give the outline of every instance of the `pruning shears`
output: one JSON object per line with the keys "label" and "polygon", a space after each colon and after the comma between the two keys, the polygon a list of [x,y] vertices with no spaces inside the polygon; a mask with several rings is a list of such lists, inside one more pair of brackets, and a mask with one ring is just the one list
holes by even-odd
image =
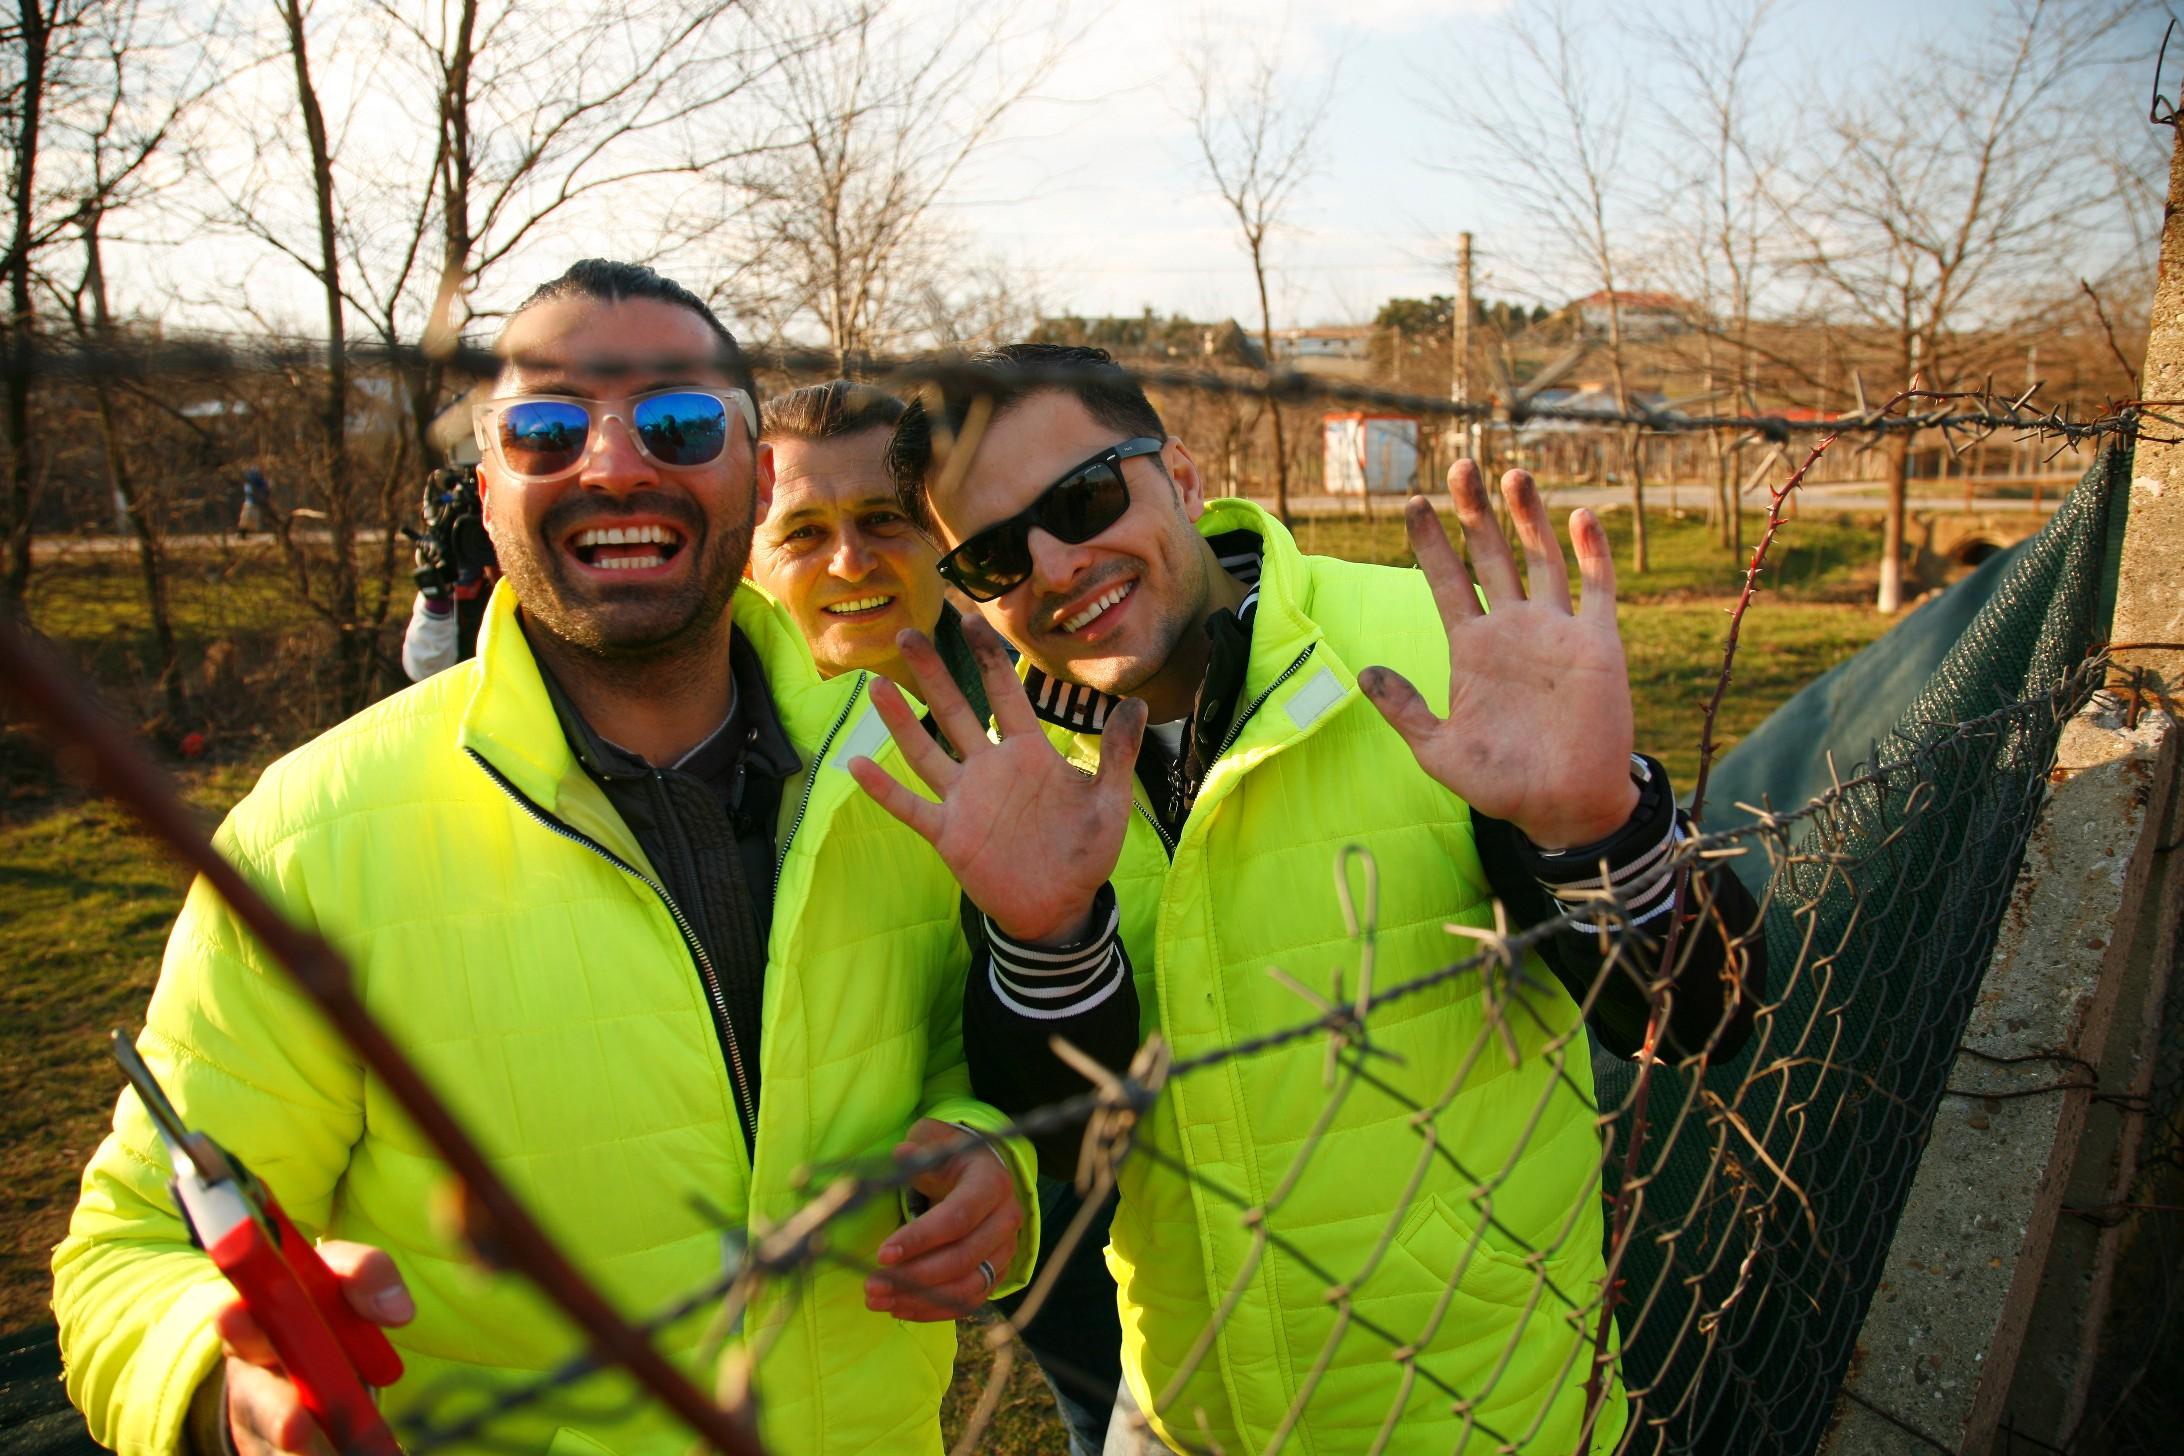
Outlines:
{"label": "pruning shears", "polygon": [[227,1278],[275,1350],[302,1403],[338,1451],[359,1456],[399,1456],[399,1446],[377,1408],[371,1388],[395,1384],[404,1371],[399,1357],[381,1330],[350,1307],[332,1271],[290,1221],[269,1189],[207,1135],[187,1128],[131,1042],[117,1030],[112,1035],[113,1052],[165,1141],[175,1175],[168,1186],[195,1241]]}

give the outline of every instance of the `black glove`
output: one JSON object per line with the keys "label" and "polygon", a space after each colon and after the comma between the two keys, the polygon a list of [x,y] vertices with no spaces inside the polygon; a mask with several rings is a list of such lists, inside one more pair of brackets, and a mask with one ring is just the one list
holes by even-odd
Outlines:
{"label": "black glove", "polygon": [[448,569],[440,541],[434,533],[421,533],[405,528],[414,543],[414,563],[413,579],[420,594],[435,603],[449,596],[455,581],[454,573]]}
{"label": "black glove", "polygon": [[466,465],[436,469],[428,478],[420,505],[425,532],[411,534],[416,543],[414,578],[421,592],[434,601],[461,583],[477,581],[496,562],[492,544],[485,531],[474,469]]}

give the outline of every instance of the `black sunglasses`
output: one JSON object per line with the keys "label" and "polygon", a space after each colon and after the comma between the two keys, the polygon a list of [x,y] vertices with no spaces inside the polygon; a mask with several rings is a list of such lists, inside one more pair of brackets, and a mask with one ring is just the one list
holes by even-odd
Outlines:
{"label": "black sunglasses", "polygon": [[936,567],[943,578],[976,601],[990,601],[1008,593],[1030,576],[1033,566],[1028,533],[1035,527],[1064,542],[1077,545],[1091,540],[1115,524],[1130,508],[1130,494],[1120,463],[1127,458],[1157,454],[1165,447],[1163,439],[1137,436],[1114,445],[1069,470],[1031,502],[1026,509],[971,536],[941,558]]}

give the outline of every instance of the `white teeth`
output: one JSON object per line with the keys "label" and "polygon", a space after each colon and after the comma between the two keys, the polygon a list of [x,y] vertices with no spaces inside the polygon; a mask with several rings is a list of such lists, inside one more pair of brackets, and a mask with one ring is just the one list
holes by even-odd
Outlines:
{"label": "white teeth", "polygon": [[580,549],[605,545],[673,544],[680,538],[677,534],[662,526],[652,525],[626,528],[596,528],[580,532],[572,543]]}
{"label": "white teeth", "polygon": [[869,610],[888,604],[894,599],[890,596],[882,595],[829,605],[822,609],[830,613],[847,614]]}
{"label": "white teeth", "polygon": [[613,570],[644,569],[656,567],[664,564],[666,558],[662,555],[653,553],[640,556],[606,558],[592,564],[597,568]]}
{"label": "white teeth", "polygon": [[1064,620],[1061,625],[1064,632],[1073,632],[1083,627],[1104,611],[1121,601],[1130,591],[1131,583],[1123,583],[1100,596],[1078,613]]}

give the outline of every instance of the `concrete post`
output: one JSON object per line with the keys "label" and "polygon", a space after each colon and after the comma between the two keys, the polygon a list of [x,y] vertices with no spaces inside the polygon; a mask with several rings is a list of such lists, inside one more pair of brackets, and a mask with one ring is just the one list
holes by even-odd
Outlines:
{"label": "concrete post", "polygon": [[[1451,401],[1458,404],[1470,403],[1475,397],[1471,369],[1473,345],[1474,279],[1472,255],[1473,234],[1467,231],[1459,235],[1458,264],[1458,291],[1452,309]],[[1454,457],[1479,459],[1483,431],[1476,422],[1458,420],[1450,425]]]}
{"label": "concrete post", "polygon": [[[2153,688],[2173,702],[2184,693],[2184,443],[2169,443],[2180,431],[2156,423],[2148,428],[2159,438],[2146,440],[2137,448],[2120,578],[2130,588],[2119,592],[2111,637],[2120,645],[2114,658],[2121,669],[2144,669]],[[2178,145],[2173,153],[2157,290],[2151,317],[2147,354],[2140,381],[2140,397],[2155,400],[2184,399],[2184,129],[2179,129]]]}
{"label": "concrete post", "polygon": [[[1959,1055],[1948,1085],[1996,1095],[1944,1100],[1897,1232],[1825,1452],[1991,1452],[2004,1430],[2038,1449],[2069,1449],[2079,1435],[2130,1222],[2101,1217],[2131,1195],[2144,1130],[2142,1111],[2184,911],[2178,723],[2172,715],[2184,672],[2184,446],[2145,441],[2136,451],[2113,629],[2112,688],[2065,726],[2051,793],[2032,838],[1964,1044],[1987,1056]],[[2176,147],[2142,397],[2184,398],[2184,134]]]}

